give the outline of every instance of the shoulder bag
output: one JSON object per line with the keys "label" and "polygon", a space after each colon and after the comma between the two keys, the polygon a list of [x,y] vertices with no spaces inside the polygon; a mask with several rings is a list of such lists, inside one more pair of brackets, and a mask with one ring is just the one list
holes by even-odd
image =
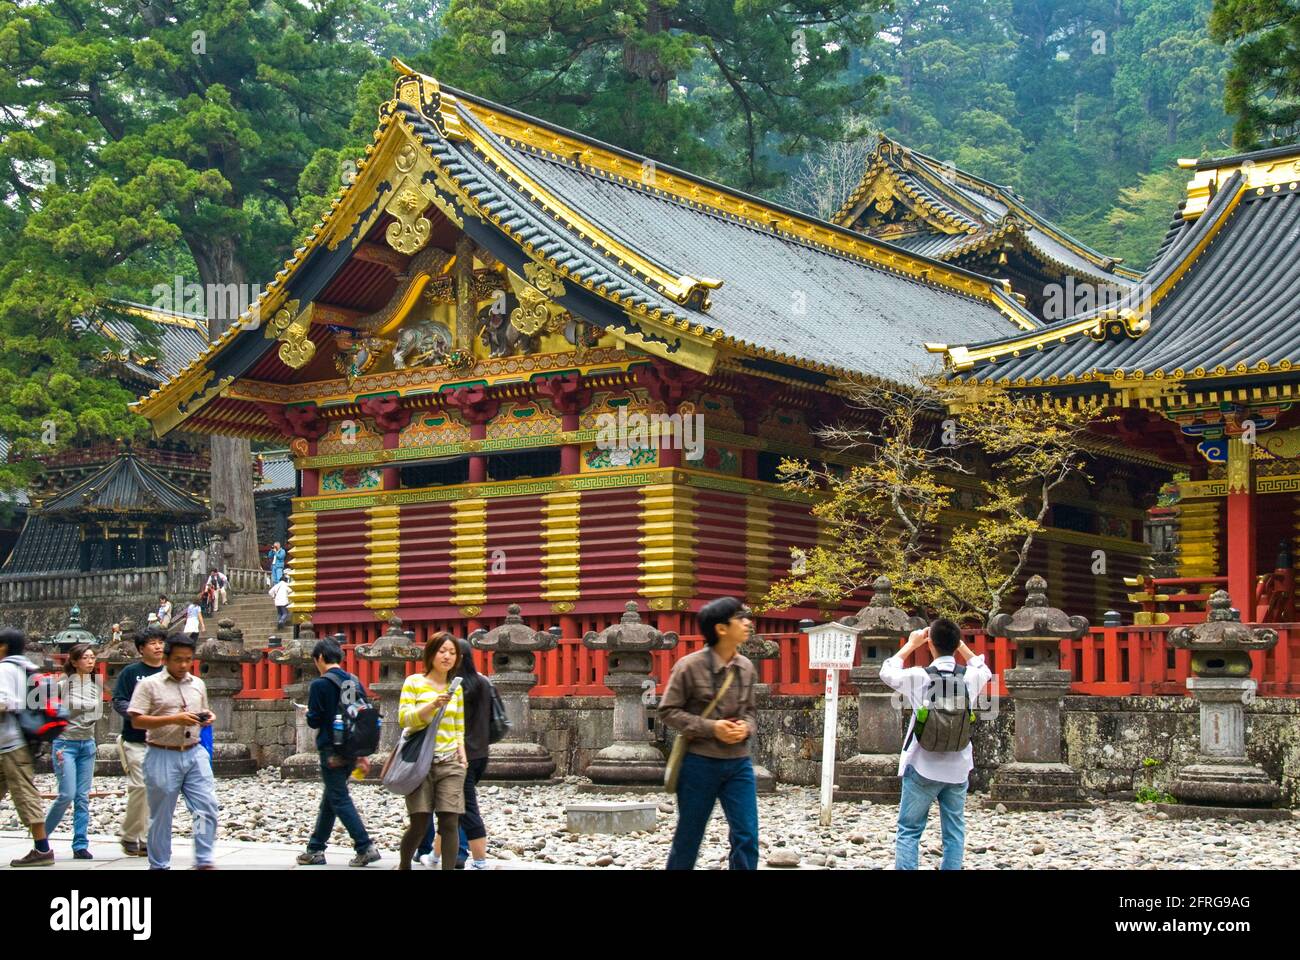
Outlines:
{"label": "shoulder bag", "polygon": [[435,714],[429,725],[413,733],[403,735],[385,763],[381,776],[382,785],[395,794],[406,796],[417,790],[428,775],[431,766],[437,738],[436,732],[445,711],[445,706]]}

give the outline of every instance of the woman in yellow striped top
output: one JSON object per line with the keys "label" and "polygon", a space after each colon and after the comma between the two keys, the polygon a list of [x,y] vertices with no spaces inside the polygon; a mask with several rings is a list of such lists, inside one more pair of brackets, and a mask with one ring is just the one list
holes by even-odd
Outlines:
{"label": "woman in yellow striped top", "polygon": [[427,779],[405,799],[410,821],[401,841],[399,870],[409,870],[414,852],[427,831],[431,816],[436,814],[444,870],[455,868],[459,831],[459,817],[464,811],[463,788],[468,766],[465,750],[463,691],[459,688],[452,694],[448,694],[451,678],[459,667],[461,652],[455,638],[444,631],[430,638],[423,651],[423,673],[408,676],[400,694],[398,722],[405,731],[414,732],[428,727],[439,710],[443,710],[435,735],[434,757]]}

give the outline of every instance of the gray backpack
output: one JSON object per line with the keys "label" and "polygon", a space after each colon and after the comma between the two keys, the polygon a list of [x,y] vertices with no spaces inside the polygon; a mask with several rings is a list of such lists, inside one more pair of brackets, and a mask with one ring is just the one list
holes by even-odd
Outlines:
{"label": "gray backpack", "polygon": [[925,750],[932,752],[959,752],[970,744],[976,717],[964,679],[965,668],[957,665],[952,672],[943,672],[930,665],[925,669],[931,680],[923,696],[923,705],[916,710],[915,720],[906,748],[914,737]]}

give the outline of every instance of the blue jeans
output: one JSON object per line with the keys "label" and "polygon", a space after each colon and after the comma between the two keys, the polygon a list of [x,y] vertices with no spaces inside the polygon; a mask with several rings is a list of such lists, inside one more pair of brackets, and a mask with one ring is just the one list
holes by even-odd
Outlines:
{"label": "blue jeans", "polygon": [[910,764],[902,777],[898,827],[896,839],[896,870],[917,870],[920,838],[925,827],[929,810],[935,799],[939,803],[943,853],[941,865],[942,870],[960,870],[963,864],[965,831],[964,818],[964,807],[968,783],[951,784],[930,780],[920,775]]}
{"label": "blue jeans", "polygon": [[667,864],[669,870],[693,870],[715,801],[720,802],[728,823],[730,845],[729,868],[733,870],[755,870],[758,865],[758,817],[755,779],[752,762],[748,756],[735,759],[717,759],[687,752],[683,760],[677,787],[678,819]]}
{"label": "blue jeans", "polygon": [[44,820],[47,837],[59,825],[69,806],[74,806],[72,850],[88,850],[89,798],[96,755],[96,744],[93,739],[81,740],[56,739],[52,745],[52,764],[57,777],[59,791]]}
{"label": "blue jeans", "polygon": [[357,853],[361,853],[371,845],[371,840],[350,796],[348,782],[352,769],[351,763],[336,767],[329,766],[328,761],[333,754],[333,750],[321,750],[320,755],[323,792],[314,831],[307,844],[308,851],[325,851],[334,829],[336,818],[342,822],[352,840]]}
{"label": "blue jeans", "polygon": [[194,861],[196,865],[212,865],[217,828],[218,808],[211,762],[206,750],[199,746],[180,752],[150,746],[143,765],[150,816],[147,844],[149,865],[154,869],[170,867],[173,819],[178,798],[183,796],[193,818]]}

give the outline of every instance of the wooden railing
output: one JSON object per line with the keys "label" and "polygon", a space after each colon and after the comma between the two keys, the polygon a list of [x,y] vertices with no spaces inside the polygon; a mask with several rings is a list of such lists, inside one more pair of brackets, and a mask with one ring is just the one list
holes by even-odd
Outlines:
{"label": "wooden railing", "polygon": [[[1141,605],[1144,623],[1195,624],[1205,621],[1208,600],[1214,591],[1228,588],[1227,576],[1157,578],[1148,576],[1125,578],[1126,585],[1137,589],[1128,599]],[[1241,612],[1242,619],[1260,623],[1290,622],[1296,615],[1294,571],[1290,568],[1281,568],[1257,577],[1253,610]]]}

